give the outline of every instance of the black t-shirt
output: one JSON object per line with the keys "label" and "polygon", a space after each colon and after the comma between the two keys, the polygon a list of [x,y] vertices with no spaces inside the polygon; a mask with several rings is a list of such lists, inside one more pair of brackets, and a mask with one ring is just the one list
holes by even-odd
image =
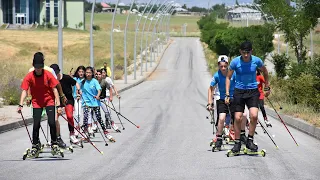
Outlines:
{"label": "black t-shirt", "polygon": [[102,89],[101,92],[100,99],[102,99],[106,98],[106,89],[110,90],[108,89],[110,89],[110,85],[108,83],[105,79],[102,79],[99,83]]}
{"label": "black t-shirt", "polygon": [[73,102],[74,100],[72,93],[73,95],[73,87],[71,86],[75,86],[77,82],[72,78],[68,75],[64,74],[62,74],[62,80],[61,78],[60,83],[62,87],[63,92],[68,100],[68,102],[71,101]]}

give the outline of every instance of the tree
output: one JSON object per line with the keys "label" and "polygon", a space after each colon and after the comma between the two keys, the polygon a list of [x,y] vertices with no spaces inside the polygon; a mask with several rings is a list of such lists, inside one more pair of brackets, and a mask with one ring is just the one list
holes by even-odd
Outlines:
{"label": "tree", "polygon": [[320,0],[296,0],[296,7],[292,7],[288,5],[286,1],[272,0],[261,0],[262,7],[266,12],[270,12],[274,17],[276,21],[276,25],[279,30],[284,32],[285,41],[289,43],[292,48],[294,49],[296,58],[297,58],[299,64],[303,63],[306,58],[306,48],[303,41],[314,27],[318,24],[318,17],[320,17]]}
{"label": "tree", "polygon": [[225,18],[226,13],[227,15],[227,10],[225,4],[217,4],[212,7],[212,8],[215,13],[216,11],[216,13],[219,19],[220,18]]}
{"label": "tree", "polygon": [[187,5],[185,3],[182,7],[183,9],[187,9]]}

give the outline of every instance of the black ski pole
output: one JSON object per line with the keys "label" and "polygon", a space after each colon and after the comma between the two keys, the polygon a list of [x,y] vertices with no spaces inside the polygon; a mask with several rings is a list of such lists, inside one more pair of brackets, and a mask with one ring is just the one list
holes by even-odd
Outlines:
{"label": "black ski pole", "polygon": [[23,116],[22,112],[20,112],[22,118],[27,131],[31,144],[33,143],[33,142],[30,135],[29,131],[27,127],[27,125]]}
{"label": "black ski pole", "polygon": [[47,143],[47,146],[49,146],[49,143],[44,131],[40,123],[40,127],[45,138]]}
{"label": "black ski pole", "polygon": [[277,150],[278,149],[279,149],[272,137],[271,137],[269,132],[267,130],[262,124],[258,118],[257,120],[261,126],[264,132],[266,132],[269,137],[275,146]]}
{"label": "black ski pole", "polygon": [[[125,129],[121,120],[121,119],[117,113],[116,114],[123,128],[124,131]],[[112,101],[110,101],[114,109],[115,109],[115,107]],[[120,101],[119,102],[120,104]],[[120,106],[119,105],[119,107],[120,107]],[[120,111],[120,108],[119,109]],[[110,113],[111,113],[111,112],[110,111]],[[120,113],[120,112],[119,111],[119,113]]]}
{"label": "black ski pole", "polygon": [[124,116],[120,113],[115,110],[115,109],[111,107],[107,104],[106,104],[108,107],[116,113],[118,114],[132,124],[138,128],[139,128],[141,127],[137,125]]}
{"label": "black ski pole", "polygon": [[[108,145],[107,141],[106,141],[104,136],[101,131],[98,124],[97,123],[97,128],[103,139],[105,143],[105,146],[109,146]],[[94,122],[95,124],[96,122],[97,121],[93,118],[92,118]],[[101,124],[100,125],[101,127]]]}
{"label": "black ski pole", "polygon": [[268,97],[266,97],[269,102],[274,110],[278,116],[282,123],[285,127],[288,132],[294,141],[297,146],[298,146],[298,144],[293,136],[287,127],[285,123],[282,119],[281,117],[276,110],[271,102]]}
{"label": "black ski pole", "polygon": [[[72,127],[75,129],[76,129],[80,135],[90,143],[97,151],[103,155],[103,151],[100,151],[92,142],[89,138],[81,133],[81,131],[76,128],[74,128],[74,126]],[[67,118],[62,115],[60,116],[66,121],[72,126],[72,125],[67,119]]]}

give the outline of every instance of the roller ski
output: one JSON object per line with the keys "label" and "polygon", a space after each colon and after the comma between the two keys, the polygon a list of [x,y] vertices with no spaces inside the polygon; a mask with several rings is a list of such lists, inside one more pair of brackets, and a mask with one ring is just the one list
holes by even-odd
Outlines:
{"label": "roller ski", "polygon": [[64,157],[64,155],[63,150],[59,148],[59,146],[54,144],[54,145],[51,146],[51,153],[53,156],[58,155],[62,156],[60,157]]}
{"label": "roller ski", "polygon": [[70,138],[70,143],[71,145],[75,145],[80,147],[83,148],[84,147],[83,144],[82,140],[79,141],[75,136],[76,135],[71,135]]}
{"label": "roller ski", "polygon": [[109,141],[114,143],[115,142],[117,141],[110,135],[108,131],[104,131],[105,136]]}
{"label": "roller ski", "polygon": [[41,153],[43,149],[42,145],[38,144],[34,145],[33,144],[31,149],[29,148],[27,148],[23,156],[23,160],[25,160],[27,158],[38,158],[40,153]]}
{"label": "roller ski", "polygon": [[240,142],[236,142],[235,146],[230,150],[227,153],[227,157],[241,155],[239,154],[250,155],[262,155],[264,158],[266,154],[266,150],[262,149],[261,151],[258,151],[258,146],[255,144],[254,143],[252,138],[248,138],[247,141],[246,146],[242,151],[241,148],[241,140]]}
{"label": "roller ski", "polygon": [[272,127],[272,124],[267,120],[265,120],[265,123],[267,127]]}
{"label": "roller ski", "polygon": [[218,137],[216,142],[213,144],[212,148],[212,152],[215,152],[215,150],[221,151],[221,149],[223,142],[221,137]]}
{"label": "roller ski", "polygon": [[61,136],[58,136],[57,139],[57,146],[60,148],[70,151],[72,154],[73,152],[73,147],[71,146],[67,146],[62,139]]}

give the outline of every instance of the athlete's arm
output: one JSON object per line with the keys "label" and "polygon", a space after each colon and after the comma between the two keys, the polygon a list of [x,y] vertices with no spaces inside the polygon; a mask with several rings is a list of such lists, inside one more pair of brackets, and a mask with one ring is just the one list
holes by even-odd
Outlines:
{"label": "athlete's arm", "polygon": [[232,76],[234,72],[234,70],[229,69],[226,77],[226,83],[225,81],[226,85],[226,95],[231,95],[229,94],[230,86],[230,81]]}
{"label": "athlete's arm", "polygon": [[215,90],[216,86],[212,87],[214,86],[210,86],[208,89],[208,104],[212,104],[212,100],[213,98],[212,97],[213,93]]}
{"label": "athlete's arm", "polygon": [[112,101],[113,99],[113,94],[111,86],[109,89],[110,95],[110,96],[109,100]]}
{"label": "athlete's arm", "polygon": [[[116,89],[115,85],[112,85],[112,87],[115,92],[115,93],[119,100],[120,97],[121,99],[121,97],[118,93],[117,89]],[[112,93],[111,91],[110,94]]]}
{"label": "athlete's arm", "polygon": [[20,96],[20,101],[19,105],[23,105],[24,99],[25,99],[27,95],[27,91],[26,90],[22,90],[21,97]]}
{"label": "athlete's arm", "polygon": [[54,95],[56,100],[56,106],[61,106],[59,95],[57,88],[55,88],[57,87],[53,88]]}
{"label": "athlete's arm", "polygon": [[260,69],[262,70],[265,82],[264,85],[264,89],[266,89],[265,92],[265,96],[268,97],[270,93],[270,89],[269,85],[270,86],[268,78],[268,71],[266,67],[264,66],[263,65]]}

